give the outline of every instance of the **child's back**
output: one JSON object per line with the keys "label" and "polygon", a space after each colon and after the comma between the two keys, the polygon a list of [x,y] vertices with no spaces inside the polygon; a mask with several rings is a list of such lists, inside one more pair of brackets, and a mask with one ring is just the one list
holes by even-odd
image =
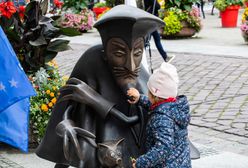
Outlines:
{"label": "child's back", "polygon": [[[161,104],[154,108],[150,115],[146,130],[147,139],[146,140],[146,149],[149,149],[147,153],[138,158],[136,162],[136,168],[142,167],[143,168],[148,167],[165,168],[186,168],[191,167],[190,153],[189,148],[187,127],[189,123],[190,119],[190,115],[188,102],[186,96],[178,96],[176,102],[168,102]],[[147,97],[141,95],[139,103],[140,105],[149,104]]]}
{"label": "child's back", "polygon": [[191,168],[190,149],[189,150],[188,134],[187,127],[190,121],[190,112],[188,102],[186,96],[177,96],[178,92],[178,84],[179,80],[176,68],[172,65],[167,63],[162,63],[161,67],[150,77],[148,83],[147,83],[149,91],[148,97],[140,94],[137,90],[133,88],[128,91],[128,95],[134,97],[134,101],[130,101],[130,103],[134,103],[138,102],[146,111],[150,113],[146,129],[146,153],[139,157],[134,163],[133,167],[142,168]]}

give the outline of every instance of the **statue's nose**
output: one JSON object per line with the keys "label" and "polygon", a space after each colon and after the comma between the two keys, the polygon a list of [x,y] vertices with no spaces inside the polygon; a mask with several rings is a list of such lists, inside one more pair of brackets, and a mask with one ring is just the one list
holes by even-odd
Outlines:
{"label": "statue's nose", "polygon": [[121,164],[122,160],[123,159],[119,158],[116,160],[116,164],[119,165]]}
{"label": "statue's nose", "polygon": [[130,71],[134,71],[136,67],[135,63],[134,62],[134,58],[132,53],[129,58],[127,60],[126,64],[126,68]]}

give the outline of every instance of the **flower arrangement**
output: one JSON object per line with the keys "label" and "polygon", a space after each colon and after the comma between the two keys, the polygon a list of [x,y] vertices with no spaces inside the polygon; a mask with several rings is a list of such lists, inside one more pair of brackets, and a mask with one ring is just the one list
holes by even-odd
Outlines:
{"label": "flower arrangement", "polygon": [[245,42],[248,42],[248,7],[246,7],[244,13],[242,15],[242,23],[240,27],[242,33],[243,39],[244,37]]}
{"label": "flower arrangement", "polygon": [[34,143],[39,143],[45,132],[48,121],[51,115],[52,110],[56,102],[59,95],[59,88],[65,84],[66,80],[65,78],[61,78],[59,75],[58,70],[56,66],[53,61],[51,61],[47,64],[51,66],[50,67],[45,69],[42,67],[34,74],[28,76],[33,85],[37,93],[37,96],[31,98],[30,103],[31,101],[30,112],[30,132],[32,136],[31,141]]}
{"label": "flower arrangement", "polygon": [[63,15],[61,23],[61,27],[70,28],[75,28],[81,32],[84,32],[92,29],[93,27],[94,20],[94,16],[92,12],[86,8],[83,8],[83,9],[80,14],[67,13]]}
{"label": "flower arrangement", "polygon": [[192,8],[192,10],[190,11],[184,10],[184,11],[178,8],[176,8],[172,7],[165,11],[161,13],[160,12],[160,17],[163,19],[166,24],[163,30],[163,34],[166,35],[174,35],[178,33],[182,30],[183,27],[186,27],[194,29],[197,33],[198,32],[201,30],[202,24],[201,26],[201,21],[199,17],[199,12],[197,8]]}
{"label": "flower arrangement", "polygon": [[68,45],[69,41],[61,39],[54,39],[62,35],[66,35],[71,36],[78,35],[82,34],[75,29],[71,29],[61,28],[56,25],[59,16],[53,18],[46,16],[48,0],[44,0],[40,3],[40,1],[32,0],[28,3],[26,7],[21,6],[19,7],[15,7],[12,1],[8,0],[5,2],[0,2],[0,24],[8,38],[19,59],[20,62],[25,72],[36,72],[40,67],[44,67],[46,63],[53,59],[57,54],[59,52],[64,51],[70,49]]}
{"label": "flower arrangement", "polygon": [[217,0],[214,2],[214,6],[221,11],[223,11],[228,7],[233,5],[242,6],[243,4],[243,0]]}

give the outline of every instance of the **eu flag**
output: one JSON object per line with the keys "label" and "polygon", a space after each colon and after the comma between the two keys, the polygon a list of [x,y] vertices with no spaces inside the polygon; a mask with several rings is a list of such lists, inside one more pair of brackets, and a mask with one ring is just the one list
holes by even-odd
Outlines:
{"label": "eu flag", "polygon": [[15,53],[8,40],[1,27],[0,28],[0,103],[0,141],[2,141],[19,148],[23,150],[23,151],[27,151],[27,147],[26,138],[28,134],[28,130],[29,102],[29,97],[35,95],[35,91],[32,86],[21,66],[17,58]]}

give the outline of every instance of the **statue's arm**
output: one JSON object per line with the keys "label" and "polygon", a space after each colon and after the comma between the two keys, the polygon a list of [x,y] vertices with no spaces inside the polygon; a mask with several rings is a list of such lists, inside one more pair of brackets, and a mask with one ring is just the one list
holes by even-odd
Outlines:
{"label": "statue's arm", "polygon": [[56,134],[62,138],[63,138],[63,149],[64,155],[67,160],[69,160],[70,156],[69,155],[69,144],[72,143],[72,145],[73,145],[77,155],[80,160],[84,160],[84,157],[81,151],[82,151],[79,144],[77,135],[78,136],[79,136],[85,140],[91,145],[94,147],[96,147],[97,146],[95,142],[95,135],[88,131],[84,129],[77,127],[76,126],[74,122],[74,121],[69,118],[70,114],[73,110],[73,106],[71,103],[66,109],[63,116],[63,120],[56,126]]}
{"label": "statue's arm", "polygon": [[63,96],[58,102],[58,103],[66,100],[73,100],[87,105],[93,108],[102,119],[104,119],[109,115],[111,115],[119,120],[128,124],[133,124],[137,122],[139,118],[137,117],[139,116],[133,116],[129,117],[125,115],[114,107],[115,104],[107,100],[89,86],[84,82],[76,78],[73,78],[69,79],[66,85],[60,89],[61,92],[70,90],[72,93]]}

